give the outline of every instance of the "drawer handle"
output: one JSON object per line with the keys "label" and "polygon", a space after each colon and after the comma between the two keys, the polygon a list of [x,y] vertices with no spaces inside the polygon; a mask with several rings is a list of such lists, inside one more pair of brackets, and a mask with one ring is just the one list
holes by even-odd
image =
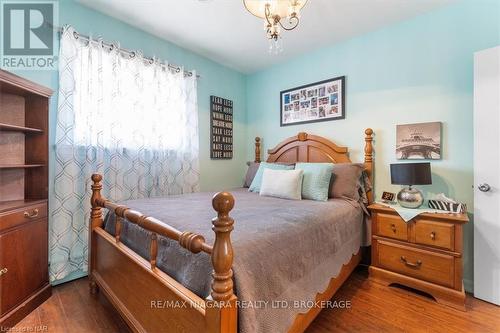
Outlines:
{"label": "drawer handle", "polygon": [[6,267],[0,270],[0,276],[1,276],[7,273],[8,271],[7,267]]}
{"label": "drawer handle", "polygon": [[39,212],[39,210],[38,209],[34,209],[31,214],[27,211],[24,212],[24,217],[27,218],[34,218],[38,216]]}
{"label": "drawer handle", "polygon": [[395,233],[396,233],[396,229],[397,231],[395,224],[391,224],[391,230]]}
{"label": "drawer handle", "polygon": [[433,240],[435,240],[436,236],[436,234],[434,231],[430,233],[430,238]]}
{"label": "drawer handle", "polygon": [[417,260],[417,262],[415,263],[408,262],[405,256],[401,256],[401,260],[406,266],[414,268],[418,268],[422,265],[422,261],[421,260]]}

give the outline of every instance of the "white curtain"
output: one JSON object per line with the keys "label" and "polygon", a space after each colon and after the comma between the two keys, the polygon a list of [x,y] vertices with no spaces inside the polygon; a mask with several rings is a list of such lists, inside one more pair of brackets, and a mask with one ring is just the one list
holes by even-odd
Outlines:
{"label": "white curtain", "polygon": [[74,272],[87,272],[88,232],[90,205],[90,175],[95,172],[103,174],[103,195],[114,201],[192,192],[199,190],[199,172],[198,121],[196,75],[185,76],[182,70],[175,74],[157,62],[147,63],[139,51],[132,57],[125,57],[118,52],[119,45],[115,45],[114,49],[105,48],[99,43],[87,43],[75,37],[73,28],[65,27],[62,33],[59,62],[59,87],[55,153],[55,182],[51,205],[50,244],[50,280],[54,281],[62,279]]}

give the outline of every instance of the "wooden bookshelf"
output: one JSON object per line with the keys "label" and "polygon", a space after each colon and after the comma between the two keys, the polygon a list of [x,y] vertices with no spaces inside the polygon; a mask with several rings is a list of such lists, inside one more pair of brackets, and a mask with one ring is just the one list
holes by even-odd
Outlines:
{"label": "wooden bookshelf", "polygon": [[0,235],[0,268],[3,272],[0,278],[0,331],[4,331],[15,324],[50,296],[50,286],[48,276],[48,146],[48,115],[51,90],[0,69]]}

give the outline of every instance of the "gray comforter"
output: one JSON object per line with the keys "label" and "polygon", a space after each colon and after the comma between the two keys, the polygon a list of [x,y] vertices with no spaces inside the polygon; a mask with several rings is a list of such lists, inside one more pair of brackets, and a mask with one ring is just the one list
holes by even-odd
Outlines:
{"label": "gray comforter", "polygon": [[[324,202],[306,200],[296,201],[260,196],[245,189],[231,190],[235,198],[235,206],[230,215],[235,219],[234,230],[231,235],[234,251],[234,262],[233,266],[235,290],[241,305],[239,312],[239,332],[285,332],[290,326],[298,313],[307,312],[310,305],[294,301],[314,301],[316,293],[325,290],[331,280],[359,249],[363,236],[363,212],[358,203],[341,199],[334,199]],[[212,193],[205,192],[164,198],[141,199],[123,202],[126,206],[163,221],[182,231],[190,231],[204,235],[208,243],[214,243],[214,234],[211,228],[211,220],[216,214],[211,205]],[[158,267],[204,299],[210,292],[211,274],[212,268],[209,255],[203,253],[193,254],[179,246],[176,242],[159,237]],[[149,232],[126,221],[123,225],[121,241],[145,258],[149,258]],[[105,228],[114,235],[115,214],[107,214]]]}

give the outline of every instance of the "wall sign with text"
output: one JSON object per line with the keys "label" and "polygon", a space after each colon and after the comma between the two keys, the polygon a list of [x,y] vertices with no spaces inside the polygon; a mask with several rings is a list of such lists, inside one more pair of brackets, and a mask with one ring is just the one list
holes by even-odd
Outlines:
{"label": "wall sign with text", "polygon": [[215,96],[210,96],[211,104],[211,155],[210,153],[212,159],[231,159],[233,156],[233,102],[230,100]]}
{"label": "wall sign with text", "polygon": [[345,119],[345,76],[341,76],[333,79],[325,80],[283,91],[280,94],[280,125],[283,126],[307,123],[341,119]]}

